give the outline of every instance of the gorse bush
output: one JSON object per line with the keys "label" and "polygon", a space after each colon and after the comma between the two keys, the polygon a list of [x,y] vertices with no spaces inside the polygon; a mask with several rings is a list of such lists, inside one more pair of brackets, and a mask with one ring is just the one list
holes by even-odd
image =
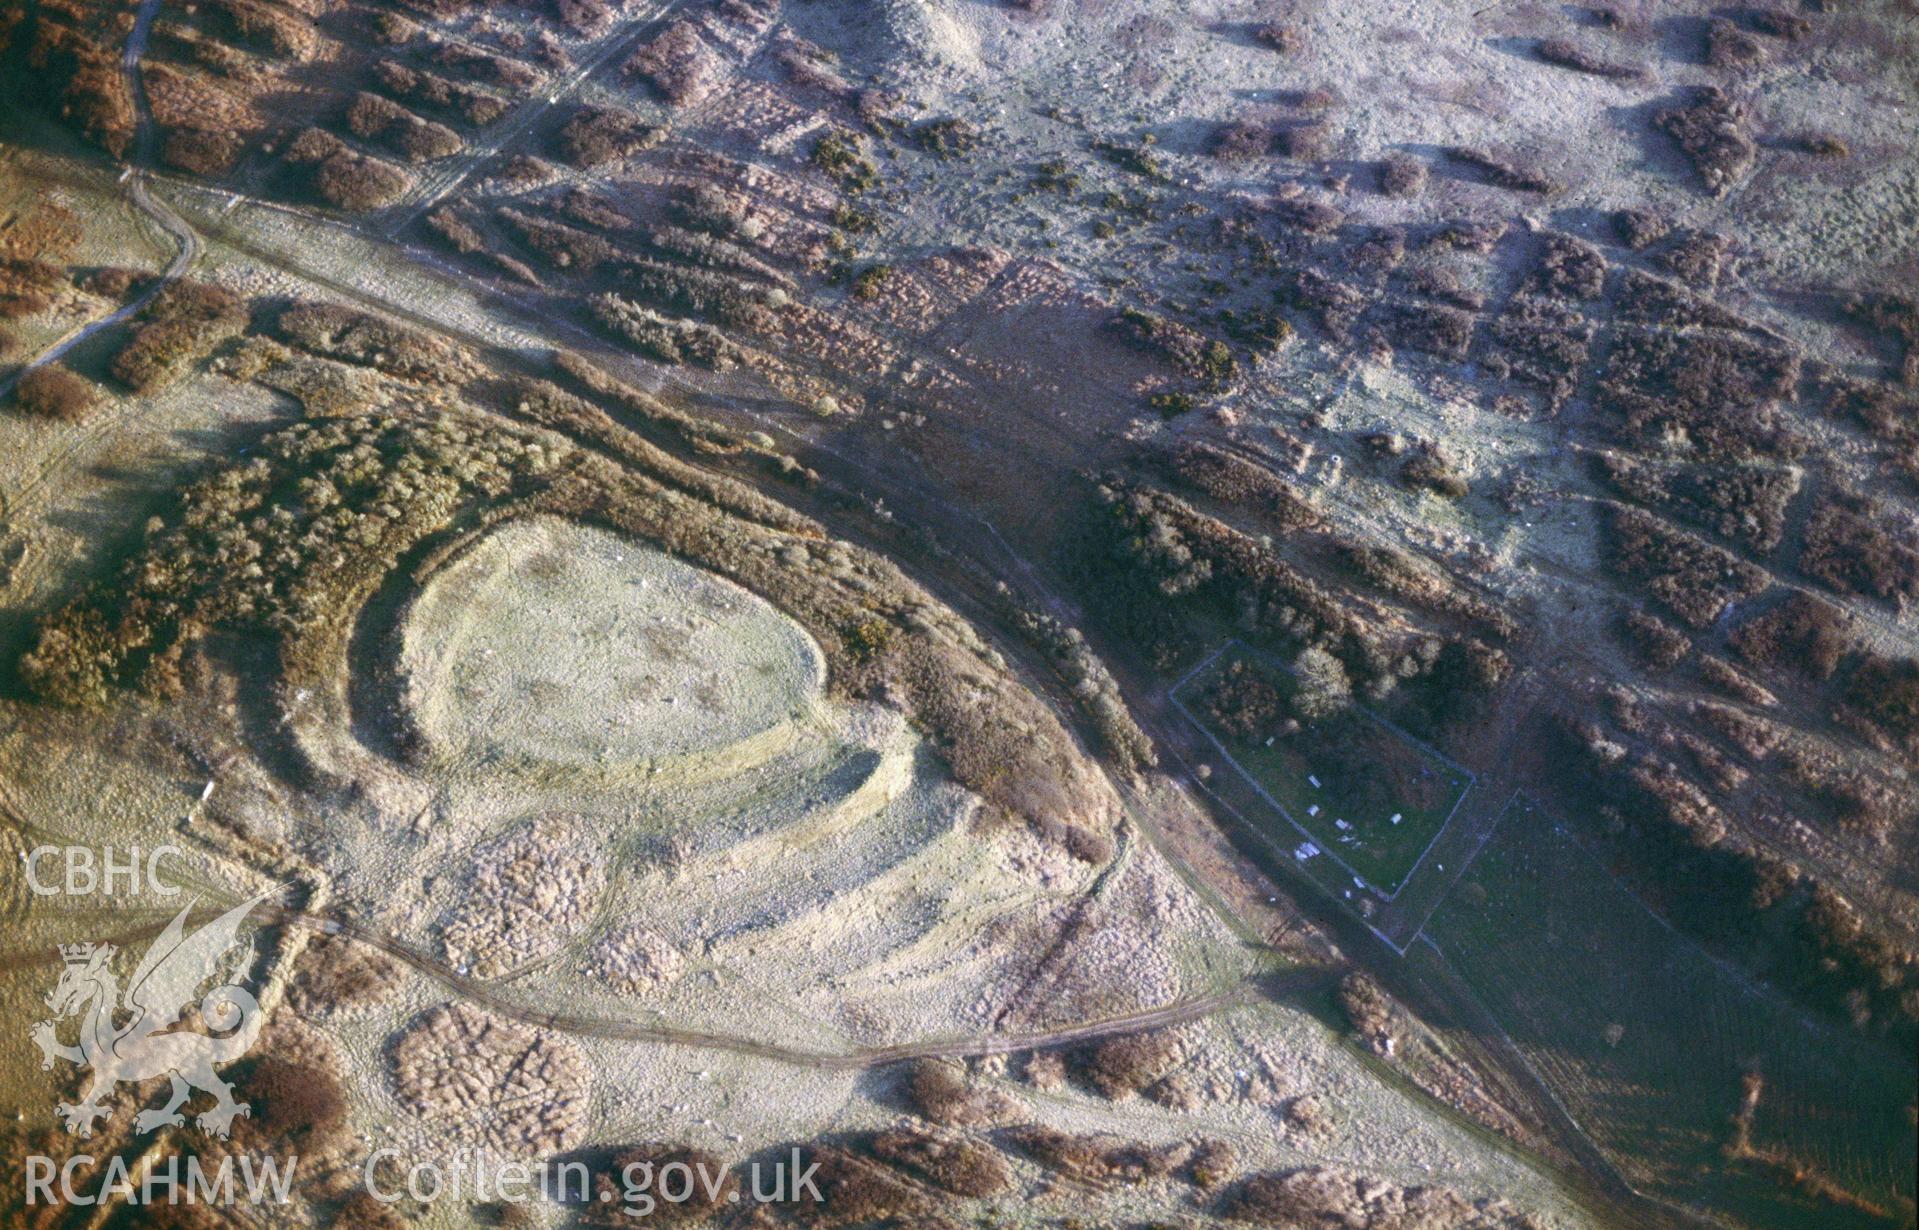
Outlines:
{"label": "gorse bush", "polygon": [[43,620],[36,643],[21,661],[21,675],[38,696],[64,704],[103,704],[114,687],[134,683],[163,691],[184,645],[215,628],[257,629],[287,638],[353,609],[352,598],[378,581],[401,553],[478,502],[500,499],[551,467],[558,455],[536,439],[453,417],[432,422],[368,416],[295,425],[264,440],[251,458],[187,488],[176,517],[151,524],[144,546],[119,577]]}

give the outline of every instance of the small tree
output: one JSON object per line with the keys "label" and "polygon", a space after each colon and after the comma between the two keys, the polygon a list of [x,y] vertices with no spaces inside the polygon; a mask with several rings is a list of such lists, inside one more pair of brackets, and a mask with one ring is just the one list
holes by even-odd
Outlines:
{"label": "small tree", "polygon": [[1294,661],[1298,687],[1293,698],[1293,708],[1302,721],[1314,721],[1331,716],[1345,709],[1351,703],[1352,685],[1342,663],[1323,647],[1311,646],[1302,651]]}

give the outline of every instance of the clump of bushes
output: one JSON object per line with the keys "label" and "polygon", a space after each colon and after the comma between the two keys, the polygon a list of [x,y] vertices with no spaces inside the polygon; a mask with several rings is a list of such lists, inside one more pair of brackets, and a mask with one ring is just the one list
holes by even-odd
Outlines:
{"label": "clump of bushes", "polygon": [[1274,23],[1258,25],[1250,32],[1253,41],[1274,51],[1290,54],[1303,50],[1305,43],[1303,32],[1296,26]]}
{"label": "clump of bushes", "polygon": [[1619,319],[1632,323],[1656,325],[1672,328],[1712,328],[1734,330],[1751,330],[1751,323],[1715,303],[1666,280],[1629,268],[1623,272],[1614,305]]}
{"label": "clump of bushes", "polygon": [[1291,485],[1269,469],[1203,440],[1182,444],[1171,457],[1171,468],[1183,481],[1223,502],[1256,510],[1289,534],[1317,527],[1323,520],[1317,509]]}
{"label": "clump of bushes", "polygon": [[878,298],[889,279],[894,275],[894,268],[889,264],[877,263],[868,266],[855,276],[850,286],[850,294],[854,299],[864,301]]}
{"label": "clump of bushes", "polygon": [[495,214],[512,229],[519,239],[555,269],[579,275],[589,274],[607,264],[621,262],[623,258],[619,248],[602,236],[518,209],[502,208]]}
{"label": "clump of bushes", "polygon": [[965,120],[957,117],[945,117],[923,123],[912,131],[912,140],[919,148],[943,160],[965,156],[976,150],[981,140],[978,130]]}
{"label": "clump of bushes", "polygon": [[374,67],[377,80],[390,94],[421,104],[453,112],[470,124],[483,126],[494,122],[503,116],[509,107],[505,99],[470,84],[452,80],[429,71],[417,69],[392,61],[382,61]]}
{"label": "clump of bushes", "polygon": [[595,320],[654,359],[674,365],[690,362],[714,370],[728,370],[737,362],[739,350],[717,330],[704,324],[665,317],[645,307],[610,294],[593,296],[590,307]]}
{"label": "clump of bushes", "polygon": [[1634,656],[1642,665],[1657,669],[1668,669],[1682,660],[1692,647],[1692,639],[1648,611],[1632,610],[1621,621],[1621,627]]}
{"label": "clump of bushes", "polygon": [[1238,374],[1238,364],[1224,342],[1207,338],[1196,330],[1172,320],[1126,306],[1108,323],[1136,348],[1156,354],[1169,362],[1184,374],[1205,384],[1209,390],[1225,388]]}
{"label": "clump of bushes", "polygon": [[1712,67],[1722,69],[1749,69],[1764,63],[1767,57],[1766,48],[1732,21],[1723,17],[1716,17],[1709,20],[1707,28],[1704,61]]}
{"label": "clump of bushes", "polygon": [[331,134],[317,128],[308,128],[301,133],[289,147],[285,156],[287,163],[298,166],[312,166],[310,188],[323,200],[337,208],[353,212],[383,207],[399,199],[412,186],[411,178],[400,168],[384,161],[357,153]]}
{"label": "clump of bushes", "polygon": [[1792,41],[1796,41],[1809,36],[1813,30],[1812,21],[1800,15],[1777,9],[1754,8],[1746,10],[1744,16],[1752,28],[1763,34]]}
{"label": "clump of bushes", "polygon": [[1672,226],[1665,218],[1646,210],[1634,208],[1617,210],[1612,216],[1613,229],[1626,246],[1635,251],[1643,250],[1668,234]]}
{"label": "clump of bushes", "polygon": [[904,1180],[895,1170],[838,1146],[815,1144],[801,1150],[801,1171],[813,1167],[813,1185],[819,1193],[818,1202],[806,1204],[803,1223],[818,1230],[879,1224],[908,1224],[932,1211],[934,1202],[925,1190]]}
{"label": "clump of bushes", "polygon": [[1851,321],[1882,333],[1900,348],[1903,381],[1909,386],[1919,386],[1919,301],[1890,293],[1851,295],[1843,305],[1843,313]]}
{"label": "clump of bushes", "polygon": [[320,303],[298,303],[281,313],[275,330],[283,340],[313,353],[371,367],[407,379],[456,386],[475,374],[473,362],[442,338],[341,305]]}
{"label": "clump of bushes", "polygon": [[1576,71],[1607,78],[1628,80],[1641,78],[1644,74],[1639,67],[1606,59],[1589,52],[1567,39],[1555,38],[1540,41],[1535,48],[1536,53],[1543,62]]}
{"label": "clump of bushes", "polygon": [[[585,1225],[600,1227],[631,1226],[637,1219],[626,1203],[628,1176],[642,1172],[657,1177],[668,1166],[678,1166],[701,1178],[681,1201],[659,1200],[644,1219],[664,1226],[706,1226],[738,1206],[742,1196],[738,1169],[710,1152],[689,1145],[666,1142],[646,1142],[624,1146],[613,1152],[605,1169],[595,1169],[592,1178],[592,1199],[587,1201],[581,1217]],[[709,1182],[703,1176],[718,1176]]]}
{"label": "clump of bushes", "polygon": [[1353,328],[1369,303],[1368,297],[1358,289],[1330,278],[1312,269],[1300,269],[1281,281],[1274,293],[1277,301],[1308,313],[1330,337],[1342,342],[1350,340]]}
{"label": "clump of bushes", "polygon": [[1728,605],[1758,593],[1770,582],[1768,574],[1725,550],[1686,533],[1638,509],[1614,505],[1610,519],[1609,559],[1613,567],[1642,585],[1687,624],[1698,629],[1708,628]]}
{"label": "clump of bushes", "polygon": [[939,1059],[921,1059],[911,1064],[906,1075],[906,1095],[915,1112],[930,1122],[951,1127],[979,1127],[1003,1121],[1015,1107],[1012,1100],[996,1090],[977,1084],[959,1063]]}
{"label": "clump of bushes", "polygon": [[1464,499],[1470,490],[1469,483],[1458,467],[1438,446],[1429,444],[1416,451],[1400,469],[1400,480],[1407,486],[1429,490],[1448,499]]}
{"label": "clump of bushes", "polygon": [[1498,639],[1510,639],[1518,635],[1519,625],[1505,610],[1461,587],[1440,568],[1396,547],[1375,544],[1343,543],[1337,549],[1337,558],[1358,576],[1401,599],[1425,609],[1470,620]]}
{"label": "clump of bushes", "polygon": [[1381,317],[1381,325],[1395,345],[1425,352],[1451,360],[1463,359],[1467,355],[1472,339],[1475,321],[1469,313],[1447,306],[1415,304],[1395,304],[1388,307]]}
{"label": "clump of bushes", "polygon": [[1208,688],[1202,700],[1203,708],[1221,730],[1244,741],[1254,741],[1273,731],[1284,709],[1284,695],[1277,677],[1241,658],[1234,661]]}
{"label": "clump of bushes", "polygon": [[139,393],[151,393],[183,375],[191,365],[240,332],[249,321],[245,304],[235,293],[213,284],[184,279],[169,284],[141,313],[141,322],[108,365],[115,378]]}
{"label": "clump of bushes", "polygon": [[1276,151],[1283,156],[1297,161],[1316,162],[1329,158],[1333,152],[1333,137],[1331,127],[1318,123],[1295,123],[1283,126],[1274,133],[1273,144]]}
{"label": "clump of bushes", "polygon": [[788,289],[793,289],[792,279],[744,245],[714,234],[689,230],[671,225],[654,228],[647,234],[647,242],[657,251],[695,264],[716,272],[769,283]]}
{"label": "clump of bushes", "polygon": [[1911,599],[1919,596],[1919,550],[1912,545],[1918,538],[1908,517],[1904,526],[1892,524],[1892,515],[1862,497],[1840,492],[1821,501],[1806,524],[1800,566],[1808,573],[1839,590],[1886,599]]}
{"label": "clump of bushes", "polygon": [[1593,324],[1578,313],[1553,302],[1524,295],[1514,295],[1487,329],[1487,347],[1481,361],[1490,373],[1501,378],[1512,378],[1546,390],[1555,400],[1570,396],[1587,356],[1594,330]]}
{"label": "clump of bushes", "polygon": [[1379,191],[1386,196],[1402,198],[1416,197],[1425,190],[1429,177],[1429,170],[1424,162],[1405,155],[1394,155],[1381,162],[1379,172]]}
{"label": "clump of bushes", "polygon": [[346,112],[349,130],[362,139],[379,140],[412,162],[424,162],[457,154],[465,147],[462,138],[446,125],[424,119],[397,103],[380,95],[362,92],[356,96]]}
{"label": "clump of bushes", "polygon": [[540,82],[540,73],[529,64],[502,56],[467,43],[447,41],[432,45],[429,57],[433,63],[446,68],[462,70],[470,77],[483,78],[493,84],[517,92],[527,91]]}
{"label": "clump of bushes", "polygon": [[1579,240],[1563,235],[1548,235],[1544,241],[1539,258],[1528,277],[1526,287],[1530,292],[1550,297],[1586,301],[1598,298],[1604,289],[1607,267],[1606,262],[1597,249]]}
{"label": "clump of bushes", "polygon": [[1783,534],[1788,504],[1800,486],[1796,469],[1755,466],[1671,466],[1606,452],[1595,457],[1598,472],[1609,484],[1639,502],[1671,509],[1725,537],[1763,552],[1774,548]]}
{"label": "clump of bushes", "polygon": [[1888,658],[1872,654],[1856,669],[1846,683],[1843,694],[1848,705],[1885,733],[1909,744],[1919,737],[1919,660]]}
{"label": "clump of bushes", "polygon": [[1650,448],[1690,447],[1732,459],[1793,456],[1804,446],[1778,423],[1774,402],[1795,392],[1801,364],[1794,351],[1726,335],[1688,335],[1665,330],[1619,330],[1599,381],[1597,403],[1601,411],[1619,416],[1626,438]]}
{"label": "clump of bushes", "polygon": [[1049,614],[1022,607],[1013,613],[1017,627],[1042,650],[1066,683],[1076,703],[1092,721],[1104,751],[1122,773],[1131,776],[1159,762],[1150,738],[1141,730],[1126,707],[1118,683],[1078,629],[1066,625]]}
{"label": "clump of bushes", "polygon": [[321,49],[320,37],[310,18],[290,9],[239,0],[210,0],[207,10],[237,38],[264,48],[274,56],[300,63],[311,61]]}
{"label": "clump of bushes", "polygon": [[[691,230],[721,237],[753,238],[757,236],[757,224],[751,219],[748,203],[743,197],[726,191],[710,183],[700,182],[676,195],[671,208],[677,220]],[[836,211],[834,224],[844,230],[858,229],[841,221]]]}
{"label": "clump of bushes", "polygon": [[208,176],[222,175],[232,170],[245,148],[245,139],[240,133],[180,127],[169,131],[161,144],[160,159],[166,165],[195,175]]}
{"label": "clump of bushes", "polygon": [[865,153],[862,139],[855,133],[831,132],[821,138],[812,149],[811,162],[835,181],[842,191],[850,195],[859,195],[878,186],[880,179],[878,167]]}
{"label": "clump of bushes", "polygon": [[1345,220],[1345,214],[1335,206],[1305,197],[1291,197],[1277,200],[1272,205],[1272,214],[1284,226],[1312,235],[1332,234]]}
{"label": "clump of bushes", "polygon": [[1039,1125],[1021,1126],[1006,1134],[1015,1146],[1046,1168],[1077,1182],[1104,1187],[1114,1184],[1137,1185],[1152,1180],[1168,1178],[1190,1164],[1196,1151],[1190,1142],[1157,1147],[1107,1134],[1074,1134]]}
{"label": "clump of bushes", "polygon": [[867,1146],[876,1158],[948,1193],[967,1198],[985,1198],[1005,1192],[1013,1183],[1012,1169],[997,1150],[956,1135],[942,1134],[908,1126],[876,1133]]}
{"label": "clump of bushes", "polygon": [[1540,194],[1550,194],[1557,191],[1557,185],[1550,179],[1539,173],[1526,170],[1511,162],[1484,151],[1469,147],[1451,146],[1444,151],[1448,159],[1474,169],[1480,173],[1486,182],[1503,189]]}
{"label": "clump of bushes", "polygon": [[0,320],[13,320],[36,314],[52,306],[54,294],[69,284],[67,276],[60,267],[50,262],[31,258],[9,258],[0,261]]}
{"label": "clump of bushes", "polygon": [[623,67],[627,74],[644,80],[659,96],[674,106],[684,106],[703,98],[710,89],[717,70],[717,61],[690,20],[676,21],[652,41],[638,49]]}
{"label": "clump of bushes", "polygon": [[1849,618],[1831,604],[1802,591],[1794,591],[1786,600],[1769,611],[1750,618],[1733,631],[1728,642],[1740,656],[1752,664],[1799,673],[1811,679],[1822,681],[1831,678],[1853,641]]}
{"label": "clump of bushes", "polygon": [[34,646],[20,661],[21,678],[42,699],[69,705],[102,705],[116,687],[134,684],[161,695],[175,688],[180,658],[187,645],[219,627],[269,632],[287,642],[353,610],[403,552],[477,501],[501,498],[547,471],[557,454],[535,440],[450,414],[431,423],[375,416],[300,423],[264,439],[251,457],[185,489],[177,515],[151,524],[143,548],[114,583],[97,588],[42,621]]}
{"label": "clump of bushes", "polygon": [[582,106],[555,135],[559,156],[570,165],[582,169],[595,169],[623,159],[658,144],[664,135],[658,127],[647,123],[632,113],[609,107]]}
{"label": "clump of bushes", "polygon": [[651,303],[715,320],[721,324],[764,333],[775,326],[774,312],[788,301],[781,288],[762,285],[711,271],[653,261],[629,261],[622,266],[621,277],[625,288]]}
{"label": "clump of bushes", "polygon": [[1339,1003],[1353,1029],[1375,1053],[1384,1055],[1392,1052],[1393,1002],[1376,980],[1364,972],[1356,971],[1342,978],[1339,990]]}
{"label": "clump of bushes", "polygon": [[13,393],[14,405],[23,413],[36,417],[71,422],[82,420],[98,402],[98,390],[92,383],[59,363],[48,363],[28,370],[20,376]]}
{"label": "clump of bushes", "polygon": [[1750,109],[1717,87],[1704,87],[1693,92],[1685,102],[1655,113],[1653,125],[1673,139],[1692,163],[1706,189],[1715,196],[1721,195],[1752,169],[1758,149],[1750,134]]}
{"label": "clump of bushes", "polygon": [[1690,285],[1711,289],[1717,285],[1731,242],[1723,235],[1695,230],[1688,230],[1681,233],[1672,244],[1655,255],[1654,262],[1684,279]]}
{"label": "clump of bushes", "polygon": [[1224,161],[1243,161],[1267,155],[1272,149],[1274,135],[1268,127],[1247,120],[1237,120],[1220,125],[1214,132],[1209,143],[1209,151],[1214,157]]}

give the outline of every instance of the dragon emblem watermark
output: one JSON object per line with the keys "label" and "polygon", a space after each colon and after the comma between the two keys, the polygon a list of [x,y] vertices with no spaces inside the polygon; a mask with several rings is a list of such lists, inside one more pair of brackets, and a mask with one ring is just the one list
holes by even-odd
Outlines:
{"label": "dragon emblem watermark", "polygon": [[[226,1139],[234,1118],[251,1115],[249,1104],[234,1102],[231,1086],[216,1076],[215,1066],[242,1057],[259,1037],[263,1016],[254,995],[237,985],[218,985],[199,1001],[200,1018],[211,1033],[175,1029],[199,988],[217,977],[223,956],[236,945],[243,920],[273,889],[235,907],[189,935],[184,928],[193,904],[183,908],[142,956],[123,993],[110,965],[117,951],[113,945],[89,943],[60,946],[64,970],[46,1001],[58,1016],[35,1024],[30,1036],[44,1054],[43,1068],[51,1069],[58,1058],[92,1071],[91,1087],[77,1104],[61,1103],[56,1109],[68,1132],[91,1137],[95,1121],[111,1113],[103,1103],[118,1083],[171,1077],[171,1094],[164,1107],[139,1111],[133,1125],[140,1134],[186,1123],[181,1110],[197,1090],[212,1094],[216,1104],[194,1118],[198,1129]],[[57,1033],[60,1018],[81,1017],[78,1045],[62,1044]]]}

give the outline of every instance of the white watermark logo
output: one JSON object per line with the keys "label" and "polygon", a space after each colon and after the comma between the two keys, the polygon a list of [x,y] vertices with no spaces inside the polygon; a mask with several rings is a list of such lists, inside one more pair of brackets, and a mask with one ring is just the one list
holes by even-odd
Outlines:
{"label": "white watermark logo", "polygon": [[[250,1115],[250,1105],[233,1101],[231,1086],[216,1076],[215,1066],[243,1056],[257,1039],[262,1021],[254,995],[234,985],[217,986],[198,1002],[203,1023],[221,1035],[173,1029],[201,986],[217,977],[222,957],[236,944],[244,917],[268,894],[260,894],[188,936],[183,929],[192,905],[184,907],[141,958],[123,994],[110,963],[117,950],[111,945],[90,943],[60,946],[63,968],[58,983],[45,999],[57,1016],[34,1025],[30,1036],[44,1054],[43,1069],[62,1059],[92,1072],[90,1087],[77,1104],[60,1103],[56,1109],[68,1132],[90,1137],[95,1121],[110,1114],[105,1102],[119,1083],[171,1077],[171,1094],[164,1108],[139,1111],[133,1124],[141,1134],[186,1123],[180,1110],[198,1090],[213,1095],[215,1104],[194,1118],[198,1129],[226,1139],[234,1117]],[[58,1038],[60,1020],[79,1017],[78,1043],[67,1045]]]}
{"label": "white watermark logo", "polygon": [[34,895],[42,897],[56,896],[115,895],[116,888],[133,895],[145,891],[171,898],[181,890],[159,878],[159,864],[163,857],[182,853],[177,846],[162,845],[148,852],[144,858],[138,845],[124,851],[109,847],[96,853],[92,847],[41,845],[23,856],[27,884]]}

